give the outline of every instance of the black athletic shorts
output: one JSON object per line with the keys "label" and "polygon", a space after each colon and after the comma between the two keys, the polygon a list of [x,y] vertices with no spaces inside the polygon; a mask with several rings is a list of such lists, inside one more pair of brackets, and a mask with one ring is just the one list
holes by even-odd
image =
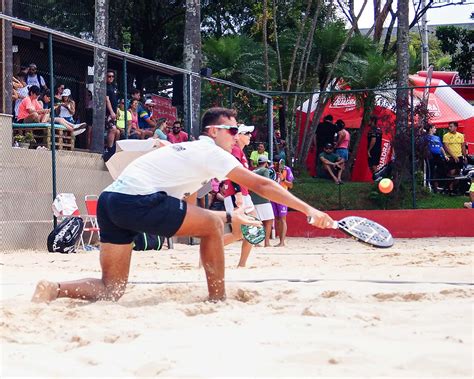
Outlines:
{"label": "black athletic shorts", "polygon": [[110,192],[103,192],[100,196],[98,201],[97,214],[98,222],[100,229],[100,240],[105,243],[122,244],[128,244],[132,242],[137,234],[141,232],[169,237],[173,236],[181,226],[184,220],[187,208],[186,202],[173,197],[169,196],[164,192],[159,192],[148,195],[132,195]]}

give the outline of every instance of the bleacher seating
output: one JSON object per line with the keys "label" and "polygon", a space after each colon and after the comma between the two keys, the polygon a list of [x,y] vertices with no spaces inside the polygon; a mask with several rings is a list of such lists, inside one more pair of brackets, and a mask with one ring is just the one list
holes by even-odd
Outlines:
{"label": "bleacher seating", "polygon": [[[48,123],[12,123],[15,134],[23,134],[30,131],[32,132],[36,142],[31,144],[32,149],[38,146],[45,146],[51,149],[51,125]],[[74,150],[74,137],[71,132],[67,130],[67,128],[59,124],[55,124],[55,145],[57,150]]]}

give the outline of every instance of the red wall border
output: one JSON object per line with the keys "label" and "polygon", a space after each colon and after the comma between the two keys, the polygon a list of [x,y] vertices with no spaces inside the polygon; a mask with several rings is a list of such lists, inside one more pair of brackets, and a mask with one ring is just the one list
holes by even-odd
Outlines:
{"label": "red wall border", "polygon": [[[474,237],[474,209],[421,209],[419,210],[379,210],[329,211],[327,212],[333,219],[338,220],[348,216],[358,216],[367,218],[377,222],[384,226],[391,232],[394,237],[403,238],[442,237]],[[305,215],[299,212],[289,212],[287,218],[288,228],[287,235],[291,237],[346,237],[344,234],[336,230],[324,230],[313,227],[307,223]]]}

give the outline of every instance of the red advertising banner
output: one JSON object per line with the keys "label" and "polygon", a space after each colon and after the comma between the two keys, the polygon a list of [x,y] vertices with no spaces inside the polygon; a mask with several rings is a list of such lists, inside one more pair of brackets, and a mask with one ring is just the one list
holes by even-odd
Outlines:
{"label": "red advertising banner", "polygon": [[176,121],[177,117],[177,111],[176,107],[173,107],[171,103],[171,99],[156,95],[152,95],[151,98],[155,104],[153,110],[152,118],[155,119],[165,118],[172,123],[172,122]]}

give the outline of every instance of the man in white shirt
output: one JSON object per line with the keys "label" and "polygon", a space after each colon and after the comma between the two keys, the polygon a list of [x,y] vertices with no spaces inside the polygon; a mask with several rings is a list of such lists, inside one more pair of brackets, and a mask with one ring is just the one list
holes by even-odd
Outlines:
{"label": "man in white shirt", "polygon": [[48,88],[44,79],[41,75],[37,73],[37,67],[35,63],[31,63],[29,66],[28,74],[26,77],[26,84],[29,86],[35,85],[39,87],[42,92],[43,92]]}
{"label": "man in white shirt", "polygon": [[[253,221],[245,215],[242,209],[230,213],[208,210],[195,206],[195,200],[187,203],[182,199],[193,199],[198,189],[212,178],[222,179],[227,178],[267,198],[300,211],[313,220],[313,225],[320,228],[327,228],[333,226],[333,220],[326,214],[317,210],[295,197],[273,181],[257,175],[243,167],[229,152],[237,140],[238,130],[235,111],[223,108],[211,108],[203,114],[200,140],[166,146],[146,154],[129,164],[116,180],[102,192],[98,204],[98,219],[101,237],[101,250],[100,259],[102,270],[102,279],[85,279],[69,282],[59,282],[39,281],[31,301],[48,302],[60,297],[66,297],[90,300],[118,300],[124,293],[128,279],[133,240],[139,231],[166,236],[194,236],[200,238],[200,256],[206,275],[210,301],[225,300],[224,263],[224,245],[241,238],[239,231],[242,224],[256,225]],[[232,223],[233,234],[224,234],[225,221]]]}

